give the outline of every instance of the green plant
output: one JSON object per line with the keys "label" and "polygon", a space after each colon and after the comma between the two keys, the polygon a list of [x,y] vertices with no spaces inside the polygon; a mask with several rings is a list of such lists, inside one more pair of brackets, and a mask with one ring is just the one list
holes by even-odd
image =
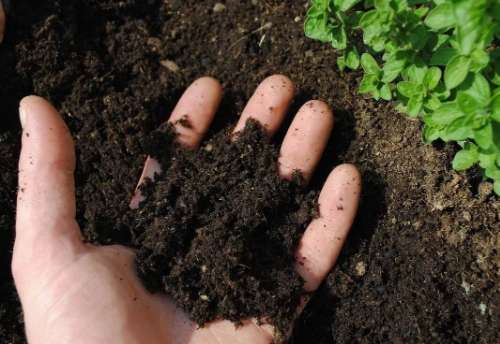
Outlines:
{"label": "green plant", "polygon": [[365,73],[360,86],[360,93],[369,93],[375,99],[392,100],[399,111],[413,117],[421,117],[423,121],[423,139],[426,144],[438,139],[445,141],[456,141],[462,148],[453,159],[453,168],[459,170],[478,164],[483,168],[484,179],[493,179],[495,192],[500,195],[500,50],[498,42],[500,38],[500,0],[312,0],[313,6],[309,9],[304,26],[307,37],[331,43],[334,48],[344,51],[337,61],[340,70],[362,67]]}

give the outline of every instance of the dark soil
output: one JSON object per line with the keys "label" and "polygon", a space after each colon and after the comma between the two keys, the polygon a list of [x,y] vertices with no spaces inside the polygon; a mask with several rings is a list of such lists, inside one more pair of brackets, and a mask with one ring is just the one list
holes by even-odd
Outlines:
{"label": "dark soil", "polygon": [[[291,182],[280,178],[277,163],[279,151],[265,142],[266,133],[263,127],[249,120],[236,141],[231,142],[231,131],[225,129],[197,150],[168,149],[161,154],[151,154],[160,161],[163,172],[140,189],[146,199],[134,210],[129,210],[116,227],[108,228],[110,237],[116,239],[121,232],[121,243],[138,247],[137,262],[139,274],[151,292],[166,291],[201,326],[218,318],[228,319],[236,323],[251,316],[277,326],[282,338],[288,330],[304,295],[303,280],[293,267],[295,259],[294,253],[301,235],[314,217],[318,215],[315,192],[303,193],[301,173],[297,170]],[[154,142],[149,147],[172,147],[175,134],[172,125],[166,125],[152,136]]]}
{"label": "dark soil", "polygon": [[[330,46],[304,38],[302,28],[307,2],[292,0],[225,1],[226,9],[221,12],[212,11],[216,1],[182,0],[97,0],[47,1],[22,0],[11,3],[5,40],[0,49],[0,271],[0,343],[24,343],[20,307],[14,291],[10,270],[10,261],[13,242],[20,127],[17,122],[18,102],[24,95],[35,93],[48,99],[59,109],[74,135],[78,158],[76,177],[77,187],[78,220],[87,239],[93,242],[105,242],[108,238],[98,230],[111,221],[106,211],[127,207],[144,163],[146,151],[141,142],[166,119],[185,88],[198,77],[210,75],[220,80],[225,90],[221,108],[211,129],[209,137],[235,121],[255,88],[266,76],[276,73],[288,75],[296,84],[297,94],[291,113],[309,99],[322,99],[335,110],[335,130],[310,188],[318,190],[333,167],[342,162],[354,163],[362,171],[364,188],[358,216],[338,263],[322,285],[296,325],[291,343],[500,343],[500,203],[490,184],[482,182],[478,171],[456,172],[450,169],[456,147],[450,144],[422,145],[420,123],[396,113],[389,103],[366,100],[357,91],[361,75],[359,71],[340,73],[335,66],[336,53]],[[167,60],[175,63],[180,70],[169,70]],[[285,126],[275,140],[283,137]]]}

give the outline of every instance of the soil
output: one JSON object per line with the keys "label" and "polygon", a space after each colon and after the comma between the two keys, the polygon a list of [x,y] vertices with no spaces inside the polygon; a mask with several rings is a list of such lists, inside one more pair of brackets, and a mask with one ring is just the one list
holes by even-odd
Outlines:
{"label": "soil", "polygon": [[[20,132],[17,116],[18,101],[25,95],[34,93],[49,99],[60,111],[74,135],[78,159],[76,176],[78,212],[77,218],[88,241],[105,243],[108,238],[98,230],[110,222],[107,210],[126,207],[135,188],[147,152],[141,142],[165,120],[185,88],[198,77],[209,75],[221,80],[225,93],[220,110],[208,136],[212,136],[236,120],[258,83],[273,73],[287,74],[296,84],[296,98],[291,114],[309,99],[322,99],[335,110],[335,130],[311,186],[311,190],[318,190],[333,167],[342,162],[354,163],[362,172],[364,187],[359,213],[337,264],[321,286],[297,323],[290,343],[500,343],[500,202],[492,192],[492,185],[482,181],[478,170],[456,172],[451,169],[451,161],[457,148],[451,144],[422,145],[421,123],[398,114],[389,103],[365,99],[357,90],[362,73],[358,71],[339,72],[335,64],[337,54],[330,46],[304,38],[302,27],[307,7],[306,1],[288,0],[224,1],[226,8],[219,12],[213,10],[217,1],[181,0],[82,0],[45,2],[25,0],[10,2],[6,36],[0,51],[0,275],[0,343],[24,343],[22,315],[11,277],[10,264],[14,233],[17,166]],[[286,129],[285,124],[275,139],[280,143]]]}
{"label": "soil", "polygon": [[[235,141],[231,142],[231,130],[221,131],[197,150],[174,149],[175,130],[169,123],[151,135],[152,140],[146,146],[163,149],[161,153],[151,153],[162,165],[162,173],[141,187],[141,193],[145,197],[138,209],[128,210],[115,227],[101,229],[113,240],[137,248],[136,261],[139,274],[151,292],[163,291],[173,296],[176,301],[200,326],[220,318],[240,324],[242,320],[252,317],[274,325],[282,338],[291,326],[297,309],[306,293],[303,289],[304,282],[293,266],[295,259],[294,251],[302,234],[313,218],[318,216],[317,192],[303,193],[303,178],[298,170],[290,182],[280,178],[277,163],[279,150],[266,143],[266,130],[257,123],[249,119],[246,126]],[[117,209],[115,220],[125,211]],[[184,118],[184,125],[189,125],[189,118]]]}

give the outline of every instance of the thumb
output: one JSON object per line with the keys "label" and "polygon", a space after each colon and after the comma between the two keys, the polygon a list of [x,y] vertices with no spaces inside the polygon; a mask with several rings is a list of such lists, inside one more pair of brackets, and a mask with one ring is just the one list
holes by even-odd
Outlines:
{"label": "thumb", "polygon": [[82,245],[78,226],[75,219],[76,210],[73,172],[75,168],[75,155],[73,141],[66,125],[55,109],[46,101],[39,97],[32,96],[22,99],[20,106],[20,116],[23,129],[22,138],[22,147],[19,165],[19,180],[17,206],[16,233],[12,266],[14,276],[18,283],[18,277],[30,272],[43,274],[46,268],[52,266],[55,259],[69,259],[68,255],[74,255]]}
{"label": "thumb", "polygon": [[2,42],[4,35],[5,26],[6,18],[4,10],[2,4],[1,0],[0,1],[0,43]]}

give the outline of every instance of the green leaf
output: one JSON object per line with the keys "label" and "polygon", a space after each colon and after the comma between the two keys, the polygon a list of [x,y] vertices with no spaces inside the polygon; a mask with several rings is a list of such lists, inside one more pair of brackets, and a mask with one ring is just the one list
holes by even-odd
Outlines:
{"label": "green leaf", "polygon": [[363,79],[360,85],[360,91],[361,93],[365,93],[372,92],[376,90],[379,83],[378,75],[374,74],[366,74]]}
{"label": "green leaf", "polygon": [[440,82],[433,91],[433,93],[439,100],[443,101],[448,99],[451,95],[451,91],[447,89],[445,84],[442,82]]}
{"label": "green leaf", "polygon": [[400,60],[396,59],[392,59],[385,63],[385,64],[382,69],[383,74],[382,81],[385,82],[391,82],[397,78],[403,69],[406,63],[405,59]]}
{"label": "green leaf", "polygon": [[420,84],[416,86],[415,91],[411,98],[413,98],[420,101],[421,102],[423,102],[424,98],[426,95],[426,90],[423,84]]}
{"label": "green leaf", "polygon": [[330,0],[311,0],[312,4],[318,6],[322,8],[326,8],[330,2]]}
{"label": "green leaf", "polygon": [[429,63],[431,64],[429,65],[442,66],[446,66],[456,55],[457,57],[457,51],[454,49],[450,47],[445,47],[437,50],[431,58]]}
{"label": "green leaf", "polygon": [[374,0],[366,0],[364,4],[364,8],[366,9],[370,8],[374,6]]}
{"label": "green leaf", "polygon": [[[407,0],[390,0],[390,6],[397,12],[401,12],[407,9],[409,5]],[[407,13],[409,13],[408,11]]]}
{"label": "green leaf", "polygon": [[433,111],[437,109],[441,106],[441,104],[440,100],[436,97],[434,95],[430,94],[424,100],[424,107]]}
{"label": "green leaf", "polygon": [[445,71],[444,78],[447,88],[451,89],[455,88],[463,82],[467,76],[472,61],[471,58],[464,56],[455,56],[447,65]]}
{"label": "green leaf", "polygon": [[[372,10],[365,13],[360,20],[359,25],[360,26],[365,29],[375,24],[378,20],[379,14],[377,10]],[[368,43],[365,40],[365,44]]]}
{"label": "green leaf", "polygon": [[388,84],[385,83],[381,84],[383,83],[379,84],[378,90],[381,98],[386,100],[388,101],[392,99],[392,93]]}
{"label": "green leaf", "polygon": [[341,0],[340,3],[340,10],[342,11],[346,11],[353,7],[356,4],[362,1],[363,0]]}
{"label": "green leaf", "polygon": [[378,74],[380,70],[378,63],[375,60],[370,54],[366,53],[363,53],[361,57],[361,64],[366,73],[373,74]]}
{"label": "green leaf", "polygon": [[414,98],[412,98],[408,103],[407,108],[409,117],[417,117],[420,113],[422,109],[423,105],[424,104],[420,101]]}
{"label": "green leaf", "polygon": [[438,84],[441,79],[442,75],[441,69],[437,67],[431,67],[426,73],[423,79],[423,83],[431,90],[435,88]]}
{"label": "green leaf", "polygon": [[412,98],[410,97],[415,93],[416,85],[410,82],[402,81],[404,82],[399,82],[397,85],[397,90],[404,96],[408,98]]}
{"label": "green leaf", "polygon": [[476,100],[482,109],[487,105],[490,100],[491,94],[490,86],[488,82],[484,76],[479,73],[470,73],[465,82],[456,89],[459,91],[463,91],[471,96],[476,99]]}
{"label": "green leaf", "polygon": [[456,103],[452,102],[447,102],[449,103],[444,103],[437,109],[432,113],[432,119],[436,124],[441,125],[448,125],[458,118],[465,116]]}
{"label": "green leaf", "polygon": [[341,25],[341,26],[345,26],[349,25],[349,17],[344,13],[339,11],[335,13],[335,15]]}
{"label": "green leaf", "polygon": [[463,116],[465,117],[460,117],[451,122],[449,126],[445,130],[447,138],[450,140],[455,141],[465,140],[471,138],[473,135],[472,129],[467,126],[466,123],[467,117]]}
{"label": "green leaf", "polygon": [[344,52],[345,56],[345,65],[350,68],[355,69],[359,68],[360,62],[360,57],[358,52],[355,46],[349,45]]}
{"label": "green leaf", "polygon": [[332,39],[330,31],[327,29],[326,24],[325,13],[317,17],[311,17],[307,18],[304,24],[305,35],[310,38],[319,40],[325,42],[330,42]]}
{"label": "green leaf", "polygon": [[499,182],[498,180],[494,182],[493,189],[495,193],[499,196],[500,196],[500,180]]}
{"label": "green leaf", "polygon": [[479,71],[483,69],[488,65],[490,61],[490,57],[486,51],[482,49],[476,49],[471,53],[471,57],[473,61],[473,65],[471,69],[471,71]]}
{"label": "green leaf", "polygon": [[458,105],[462,112],[466,115],[470,115],[475,113],[480,109],[482,109],[482,105],[478,102],[476,98],[465,92],[458,92],[457,97],[457,101]]}
{"label": "green leaf", "polygon": [[374,5],[376,9],[381,10],[390,11],[391,9],[390,5],[389,0],[374,0]]}
{"label": "green leaf", "polygon": [[[493,140],[495,148],[498,151],[496,152],[500,151],[500,123],[493,121],[492,120],[491,124],[493,128]],[[497,155],[496,162],[500,168],[500,153]]]}
{"label": "green leaf", "polygon": [[325,14],[325,8],[322,7],[318,5],[313,5],[307,12],[307,16],[310,17],[317,17],[321,15]]}
{"label": "green leaf", "polygon": [[479,166],[483,168],[487,168],[495,165],[495,161],[496,153],[494,152],[490,149],[486,150],[479,148],[479,152],[478,161]]}
{"label": "green leaf", "polygon": [[477,146],[471,143],[466,142],[464,148],[456,154],[453,163],[453,169],[457,170],[461,170],[466,169],[473,165],[477,161],[478,157],[478,151]]}
{"label": "green leaf", "polygon": [[345,56],[341,56],[337,58],[337,63],[340,71],[344,71],[346,66],[345,60]]}
{"label": "green leaf", "polygon": [[408,77],[411,82],[417,84],[421,84],[423,81],[424,77],[427,72],[428,68],[426,64],[420,57],[416,57],[413,63],[410,67],[408,71]]}
{"label": "green leaf", "polygon": [[473,49],[473,47],[481,33],[487,20],[486,15],[486,11],[489,1],[487,0],[454,0],[453,2],[457,28],[456,34],[460,49],[461,55],[469,55]]}
{"label": "green leaf", "polygon": [[455,17],[453,9],[453,5],[450,3],[442,3],[433,9],[427,16],[425,20],[425,24],[430,28],[434,30],[438,30],[451,27],[455,25]]}
{"label": "green leaf", "polygon": [[490,114],[491,119],[497,122],[500,122],[500,94],[498,94],[492,98],[490,102],[489,107],[491,111],[491,116]]}
{"label": "green leaf", "polygon": [[496,166],[492,165],[494,166],[488,166],[490,167],[486,168],[485,173],[486,177],[491,178],[491,179],[500,181],[500,169]]}
{"label": "green leaf", "polygon": [[347,45],[347,38],[345,30],[343,26],[340,27],[334,30],[332,37],[332,46],[337,49],[343,50],[346,49]]}
{"label": "green leaf", "polygon": [[479,147],[480,147],[484,149],[489,149],[493,142],[493,129],[491,123],[487,123],[486,125],[481,128],[477,129],[474,130],[474,138]]}
{"label": "green leaf", "polygon": [[428,13],[429,9],[430,8],[424,7],[418,9],[414,12],[416,16],[420,19],[424,18],[427,13]]}
{"label": "green leaf", "polygon": [[435,128],[427,125],[424,127],[423,134],[423,140],[425,145],[429,144],[433,141],[437,140],[440,136],[440,131]]}
{"label": "green leaf", "polygon": [[413,49],[417,51],[421,50],[425,45],[429,37],[427,31],[423,25],[419,23],[419,24],[414,27],[411,31],[410,35],[409,40],[412,45]]}
{"label": "green leaf", "polygon": [[349,18],[349,24],[352,28],[356,29],[359,28],[360,21],[362,17],[365,13],[361,11],[357,11],[353,13],[352,13]]}
{"label": "green leaf", "polygon": [[[444,34],[440,34],[436,35],[431,35],[426,45],[426,49],[432,52],[436,52],[438,50],[442,48],[445,48],[446,42],[447,44],[449,40],[449,36]],[[447,63],[443,64],[446,65],[446,64]]]}

